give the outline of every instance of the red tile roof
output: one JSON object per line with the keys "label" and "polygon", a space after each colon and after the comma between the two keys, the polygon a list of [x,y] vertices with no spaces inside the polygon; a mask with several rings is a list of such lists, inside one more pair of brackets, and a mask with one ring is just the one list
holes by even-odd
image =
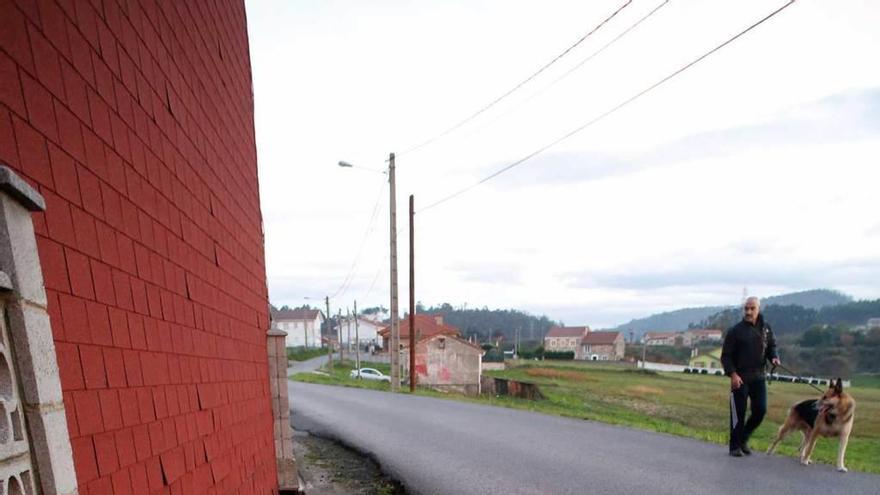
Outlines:
{"label": "red tile roof", "polygon": [[584,336],[581,342],[582,344],[597,345],[609,345],[614,344],[616,340],[620,337],[620,332],[614,331],[599,331],[595,332],[591,332]]}
{"label": "red tile roof", "polygon": [[555,326],[550,328],[545,337],[581,337],[586,333],[590,332],[589,326],[573,327],[563,327]]}
{"label": "red tile roof", "polygon": [[[433,315],[415,314],[415,329],[419,340],[438,334],[444,334],[458,336],[461,334],[457,328],[448,324],[438,324]],[[399,320],[400,336],[401,340],[409,340],[409,318],[403,318]],[[385,337],[390,335],[390,326],[386,326],[379,330],[379,335]]]}

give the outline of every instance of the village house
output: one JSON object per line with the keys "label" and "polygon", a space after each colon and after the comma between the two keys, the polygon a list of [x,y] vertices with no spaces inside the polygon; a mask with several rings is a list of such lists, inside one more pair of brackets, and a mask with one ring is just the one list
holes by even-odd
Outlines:
{"label": "village house", "polygon": [[548,332],[544,338],[544,347],[546,351],[555,352],[573,352],[577,353],[579,345],[582,340],[590,331],[589,326],[571,327],[566,327],[554,326],[548,330]]}
{"label": "village house", "polygon": [[[643,344],[650,346],[657,346],[661,345],[672,346],[676,345],[676,340],[677,332],[646,332],[642,339]],[[680,345],[683,344],[683,338],[680,339]]]}
{"label": "village house", "polygon": [[690,329],[684,332],[686,342],[685,345],[698,345],[708,343],[720,343],[722,339],[722,331],[717,329]]}
{"label": "village house", "polygon": [[321,326],[324,320],[324,315],[320,310],[312,309],[298,308],[293,310],[278,310],[272,312],[272,318],[274,327],[287,333],[286,342],[286,347],[322,347],[321,334]]}
{"label": "village house", "polygon": [[339,327],[339,338],[342,343],[348,350],[353,350],[358,342],[362,349],[377,348],[382,348],[382,339],[379,334],[380,330],[384,327],[380,322],[359,316],[356,319],[352,316],[343,318]]}
{"label": "village house", "polygon": [[599,331],[588,333],[582,338],[574,359],[582,360],[601,361],[616,361],[624,359],[625,343],[622,333],[614,331]]}
{"label": "village house", "polygon": [[692,351],[692,356],[689,361],[689,366],[693,368],[702,368],[712,370],[719,370],[723,369],[720,358],[721,354],[721,346],[713,349],[700,352],[696,347]]}
{"label": "village house", "polygon": [[[442,315],[415,314],[415,337],[416,343],[422,339],[439,334],[457,337],[461,337],[461,332],[455,327],[445,323]],[[409,346],[410,325],[408,316],[399,320],[400,344],[401,349]],[[382,348],[386,350],[390,349],[391,330],[390,325],[383,327],[378,333],[382,340]]]}
{"label": "village house", "polygon": [[[416,383],[421,386],[427,386],[443,390],[455,391],[471,395],[478,395],[480,391],[480,378],[482,370],[481,359],[485,351],[479,346],[453,335],[441,332],[416,340],[415,359]],[[401,362],[404,369],[404,376],[409,377],[409,346],[402,353]]]}

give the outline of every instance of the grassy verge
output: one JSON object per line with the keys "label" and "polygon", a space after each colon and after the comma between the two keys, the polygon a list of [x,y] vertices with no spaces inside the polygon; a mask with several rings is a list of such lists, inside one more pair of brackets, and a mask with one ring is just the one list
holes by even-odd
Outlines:
{"label": "grassy verge", "polygon": [[327,354],[327,349],[317,348],[304,348],[301,347],[297,348],[287,348],[288,359],[296,361],[304,361],[323,355]]}
{"label": "grassy verge", "polygon": [[[591,420],[704,440],[723,445],[727,443],[729,391],[728,380],[723,377],[670,373],[643,372],[613,363],[544,362],[524,362],[502,371],[487,372],[488,375],[525,381],[538,384],[546,399],[539,402],[505,397],[491,397],[469,398],[454,394],[438,394],[427,390],[416,393],[484,403],[575,418]],[[880,388],[862,386],[858,380],[849,391],[858,403],[855,425],[847,449],[847,466],[854,470],[880,474]],[[768,389],[769,403],[767,418],[749,443],[757,450],[766,450],[793,403],[819,395],[807,385],[773,382]],[[389,384],[348,379],[348,368],[344,362],[327,376],[300,374],[293,379],[311,382],[387,390]],[[814,462],[834,463],[838,444],[836,439],[820,439],[813,455]],[[784,455],[795,456],[801,436],[794,434],[784,440],[777,452]]]}

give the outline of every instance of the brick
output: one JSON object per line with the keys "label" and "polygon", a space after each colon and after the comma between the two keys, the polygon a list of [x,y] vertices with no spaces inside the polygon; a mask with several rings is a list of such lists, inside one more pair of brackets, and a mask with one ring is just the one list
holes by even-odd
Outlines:
{"label": "brick", "polygon": [[151,448],[148,424],[142,424],[134,427],[132,430],[137,458],[138,461],[143,461],[151,456]]}
{"label": "brick", "polygon": [[114,431],[123,427],[123,421],[119,396],[117,390],[109,389],[101,389],[98,393],[103,421],[104,431]]}
{"label": "brick", "polygon": [[101,432],[103,428],[97,391],[73,391],[72,395],[77,413],[78,425],[79,431],[81,435],[90,435]]}
{"label": "brick", "polygon": [[53,144],[48,143],[48,148],[55,190],[61,197],[74,204],[81,205],[80,188],[76,170],[77,166],[72,157]]}
{"label": "brick", "polygon": [[[17,143],[10,113],[0,105],[0,160],[16,169],[20,168],[20,162],[17,149]],[[0,77],[5,77],[2,73]]]}
{"label": "brick", "polygon": [[94,299],[94,288],[90,265],[88,258],[82,254],[69,248],[64,248],[67,263],[71,289],[73,294],[86,299]]}
{"label": "brick", "polygon": [[95,452],[100,476],[105,476],[117,470],[119,466],[115,443],[114,434],[110,432],[95,435],[94,440]]}
{"label": "brick", "polygon": [[126,379],[130,387],[131,386],[143,386],[143,377],[139,352],[126,350],[127,351],[123,351],[123,357]]}
{"label": "brick", "polygon": [[137,396],[138,400],[140,417],[143,422],[148,422],[156,420],[155,412],[151,394],[149,390],[145,388],[139,388],[137,391]]}
{"label": "brick", "polygon": [[95,302],[87,301],[86,304],[92,342],[99,345],[112,345],[112,333],[110,329],[109,317],[106,306]]}
{"label": "brick", "polygon": [[116,304],[122,309],[130,311],[134,310],[130,277],[122,271],[113,269],[112,278],[113,287],[115,292]]}
{"label": "brick", "polygon": [[95,217],[100,219],[104,218],[104,209],[101,190],[101,184],[97,176],[83,166],[78,166],[78,177],[82,194],[82,202],[84,210]]}
{"label": "brick", "polygon": [[60,144],[72,157],[81,162],[85,160],[85,148],[82,136],[82,123],[74,113],[57,100],[54,103],[55,112],[58,125],[59,139]]}
{"label": "brick", "polygon": [[72,63],[76,70],[89,85],[94,85],[94,71],[91,62],[91,49],[85,39],[79,32],[73,23],[67,23],[67,30],[68,40],[72,57]]}
{"label": "brick", "polygon": [[20,116],[26,116],[26,111],[25,104],[17,67],[15,61],[0,50],[0,79],[3,83],[0,87],[0,102],[6,105]]}
{"label": "brick", "polygon": [[[113,494],[132,493],[132,488],[129,470],[122,469],[112,473],[111,478]],[[117,453],[119,446],[117,442]]]}
{"label": "brick", "polygon": [[93,259],[90,260],[95,292],[95,297],[98,302],[112,306],[116,306],[116,297],[110,267],[107,265]]}
{"label": "brick", "polygon": [[87,490],[87,495],[108,495],[112,493],[112,481],[110,477],[104,477],[95,480],[89,483],[85,487],[82,485],[79,486],[79,494],[83,493]]}
{"label": "brick", "polygon": [[[136,314],[129,314],[129,326],[132,348],[142,350],[147,349],[147,345],[145,325],[145,321],[152,321],[150,320],[145,320],[143,316]],[[140,280],[132,279],[133,287],[136,287]]]}
{"label": "brick", "polygon": [[3,21],[3,29],[0,29],[0,48],[11,56],[20,65],[31,73],[35,72],[33,59],[26,27],[27,22],[24,16],[13,5],[5,3],[0,5]]}
{"label": "brick", "polygon": [[107,181],[108,177],[107,170],[107,163],[105,153],[105,145],[101,138],[90,129],[83,127],[83,136],[86,155],[86,159],[83,163],[90,170],[102,180]]}
{"label": "brick", "polygon": [[[120,268],[120,263],[116,235],[116,231],[108,225],[102,222],[96,222],[96,230],[98,238],[100,259],[112,267]],[[119,302],[120,295],[117,291],[116,295],[118,304],[124,309],[130,309],[122,305],[123,303]],[[114,270],[114,288],[115,286],[115,273],[119,270]]]}
{"label": "brick", "polygon": [[164,391],[164,387],[153,387],[152,390],[154,407],[156,412],[157,419],[162,419],[168,416],[167,400]]}
{"label": "brick", "polygon": [[103,349],[104,360],[107,376],[108,386],[112,388],[122,388],[127,386],[126,373],[123,357],[123,351],[120,349],[107,347]]}
{"label": "brick", "polygon": [[98,19],[94,9],[88,2],[78,2],[76,6],[76,23],[78,28],[91,46],[97,52],[100,48],[98,29]]}
{"label": "brick", "polygon": [[132,486],[132,495],[146,495],[149,493],[149,489],[145,466],[144,464],[136,464],[129,469]]}
{"label": "brick", "polygon": [[118,230],[122,228],[121,203],[121,198],[120,194],[106,183],[100,183],[102,201],[105,210],[104,215],[105,221],[111,226]]}
{"label": "brick", "polygon": [[127,191],[126,174],[127,166],[119,155],[112,148],[107,148],[105,151],[107,163],[107,181],[112,187],[118,191]]}
{"label": "brick", "polygon": [[77,476],[77,480],[81,483],[86,483],[95,479],[98,477],[98,473],[97,462],[92,437],[88,437],[71,438],[71,447]]}
{"label": "brick", "polygon": [[68,40],[65,27],[66,21],[64,13],[53,0],[38,0],[39,15],[42,22],[42,33],[46,35],[54,47],[61,52],[62,55],[69,58],[70,54]]}
{"label": "brick", "polygon": [[109,28],[101,22],[98,22],[97,25],[101,56],[101,59],[107,63],[109,69],[119,78],[119,63],[116,45],[116,40]]}
{"label": "brick", "polygon": [[49,315],[53,339],[57,342],[65,342],[67,341],[64,330],[63,319],[60,310],[60,305],[57,292],[48,289],[47,294],[47,311]]}
{"label": "brick", "polygon": [[93,53],[93,65],[95,72],[97,93],[107,104],[110,109],[112,116],[117,106],[116,103],[115,90],[113,81],[114,79],[112,73],[103,60],[99,57],[97,53]]}
{"label": "brick", "polygon": [[107,387],[107,379],[103,359],[103,354],[100,347],[89,345],[80,345],[79,349],[81,365],[83,370],[83,375],[85,382],[86,389],[101,389]]}
{"label": "brick", "polygon": [[42,191],[46,206],[46,211],[45,215],[48,232],[52,239],[68,246],[75,246],[76,242],[75,235],[73,228],[69,202],[47,190]]}
{"label": "brick", "polygon": [[28,29],[35,62],[36,71],[36,75],[42,85],[58,98],[64,99],[64,87],[58,53],[56,49],[42,33],[33,25],[28,25]]}
{"label": "brick", "polygon": [[178,480],[185,472],[183,448],[179,446],[171,450],[162,454],[160,458],[161,462],[162,471],[165,479],[168,483],[172,483]]}
{"label": "brick", "polygon": [[128,326],[128,320],[126,312],[114,307],[109,307],[108,312],[110,321],[111,333],[114,346],[118,348],[130,348],[131,344]]}
{"label": "brick", "polygon": [[70,438],[76,438],[80,436],[78,429],[78,423],[75,411],[75,407],[72,392],[63,392],[63,400],[68,430]]}
{"label": "brick", "polygon": [[95,92],[90,87],[87,91],[90,113],[92,120],[92,129],[98,137],[99,137],[106,143],[112,143],[112,133],[110,121],[110,108],[107,103]]}
{"label": "brick", "polygon": [[163,484],[162,472],[159,457],[157,456],[151,458],[146,461],[146,465],[148,484],[151,491],[162,490]]}
{"label": "brick", "polygon": [[13,115],[12,120],[16,141],[18,145],[18,156],[20,160],[20,165],[24,174],[33,180],[54,190],[54,184],[52,180],[51,168],[46,141],[43,135],[38,132],[26,122]]}
{"label": "brick", "polygon": [[63,292],[70,292],[70,284],[68,278],[68,270],[63,247],[54,241],[44,237],[37,237],[37,244],[44,282],[46,288]]}
{"label": "brick", "polygon": [[165,436],[161,421],[155,421],[147,425],[148,426],[150,437],[151,452],[154,455],[160,454],[165,448]]}
{"label": "brick", "polygon": [[64,323],[65,335],[68,341],[76,343],[89,343],[90,339],[87,313],[84,300],[62,293],[59,297],[62,318]]}
{"label": "brick", "polygon": [[[66,96],[65,102],[70,110],[87,126],[91,126],[91,121],[87,93],[87,84],[85,80],[69,62],[62,60],[60,64]],[[77,156],[78,161],[84,161],[84,157]]]}
{"label": "brick", "polygon": [[62,342],[55,342],[56,354],[62,389],[66,391],[71,390],[79,390],[84,388],[83,373],[78,350],[76,345]]}
{"label": "brick", "polygon": [[[120,403],[124,427],[130,427],[141,423],[137,398],[137,393],[136,389],[130,388],[120,389],[119,392]],[[129,381],[129,386],[132,387],[136,385]]]}
{"label": "brick", "polygon": [[88,213],[76,207],[71,207],[71,216],[74,223],[74,232],[76,241],[76,245],[79,250],[93,258],[100,258],[100,251],[98,246],[97,233],[94,217]]}
{"label": "brick", "polygon": [[46,137],[54,142],[58,142],[58,130],[51,93],[42,85],[34,79],[26,74],[21,74],[21,81],[29,122]]}

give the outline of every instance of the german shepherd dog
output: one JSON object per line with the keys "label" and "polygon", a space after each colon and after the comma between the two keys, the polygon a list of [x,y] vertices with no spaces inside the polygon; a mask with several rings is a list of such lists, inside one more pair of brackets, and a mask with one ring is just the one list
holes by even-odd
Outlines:
{"label": "german shepherd dog", "polygon": [[844,462],[846,448],[853,424],[855,407],[855,402],[851,396],[843,391],[843,381],[837,377],[837,381],[831,380],[828,389],[820,399],[803,401],[796,404],[792,407],[784,423],[780,428],[776,438],[766,453],[772,454],[779,442],[793,430],[801,431],[803,438],[799,448],[800,462],[804,465],[810,464],[811,455],[819,436],[830,437],[839,437],[839,446],[836,467],[839,472],[847,472]]}

